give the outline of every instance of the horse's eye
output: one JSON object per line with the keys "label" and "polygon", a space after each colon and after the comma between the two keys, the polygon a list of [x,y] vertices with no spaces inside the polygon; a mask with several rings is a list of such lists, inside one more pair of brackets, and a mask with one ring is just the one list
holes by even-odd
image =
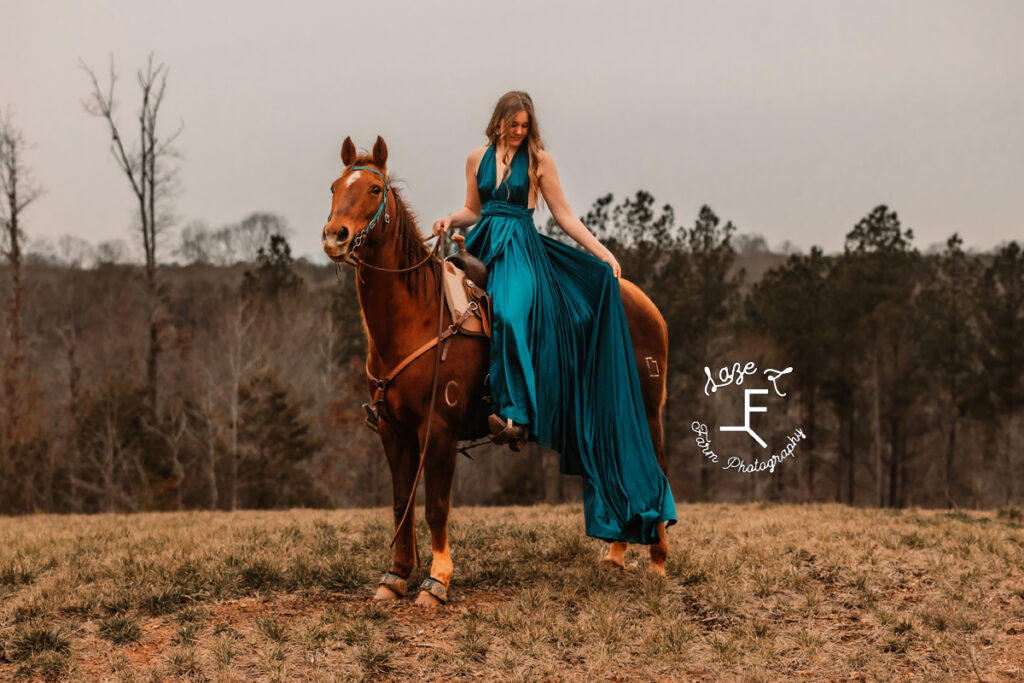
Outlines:
{"label": "horse's eye", "polygon": [[376,195],[377,195],[381,194],[382,190],[383,189],[379,186],[374,185],[371,189],[371,192]]}

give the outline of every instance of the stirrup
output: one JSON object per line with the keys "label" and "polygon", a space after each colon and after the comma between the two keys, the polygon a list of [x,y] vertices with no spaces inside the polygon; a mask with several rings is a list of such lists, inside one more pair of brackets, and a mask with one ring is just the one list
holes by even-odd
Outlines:
{"label": "stirrup", "polygon": [[365,422],[366,426],[376,433],[379,433],[379,417],[375,409],[368,403],[363,403],[362,407],[366,415]]}
{"label": "stirrup", "polygon": [[491,439],[497,445],[503,445],[508,444],[512,450],[518,452],[522,444],[527,438],[526,430],[523,426],[514,424],[510,417],[504,422],[495,414],[491,414],[488,419],[488,423],[492,434]]}

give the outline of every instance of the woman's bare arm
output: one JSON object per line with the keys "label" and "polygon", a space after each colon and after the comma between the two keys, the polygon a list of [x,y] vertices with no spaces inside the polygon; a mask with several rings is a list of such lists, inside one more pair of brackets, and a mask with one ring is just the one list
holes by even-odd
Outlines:
{"label": "woman's bare arm", "polygon": [[433,235],[437,235],[451,227],[464,227],[475,224],[479,218],[481,206],[477,185],[476,171],[484,152],[486,148],[479,148],[472,151],[467,158],[466,171],[467,187],[465,205],[459,210],[451,215],[436,221],[433,227]]}
{"label": "woman's bare arm", "polygon": [[595,256],[610,265],[616,278],[621,276],[621,268],[611,251],[598,240],[571,210],[564,196],[553,160],[547,152],[541,151],[538,161],[538,170],[540,189],[558,225],[577,242]]}

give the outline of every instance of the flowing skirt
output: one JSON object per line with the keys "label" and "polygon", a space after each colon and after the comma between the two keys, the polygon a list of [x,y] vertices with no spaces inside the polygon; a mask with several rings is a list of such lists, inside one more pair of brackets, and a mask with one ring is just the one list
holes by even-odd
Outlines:
{"label": "flowing skirt", "polygon": [[583,476],[586,535],[604,540],[648,544],[658,542],[657,524],[676,522],[676,509],[668,481],[658,465],[647,422],[631,340],[617,280],[607,264],[588,253],[541,234],[534,227],[532,211],[519,205],[493,200],[484,205],[479,221],[466,238],[466,249],[488,265],[488,292],[492,298],[494,318],[490,358],[491,395],[495,414],[529,427],[530,439],[559,452],[561,473]]}

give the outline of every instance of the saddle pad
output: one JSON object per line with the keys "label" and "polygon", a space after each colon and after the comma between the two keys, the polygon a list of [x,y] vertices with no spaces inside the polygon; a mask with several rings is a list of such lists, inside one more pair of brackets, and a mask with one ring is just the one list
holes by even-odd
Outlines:
{"label": "saddle pad", "polygon": [[[449,261],[444,261],[444,268],[443,287],[448,307],[453,320],[457,320],[469,306],[470,300],[465,272]],[[483,322],[483,316],[490,312],[481,300],[477,302],[479,307],[475,315],[468,317],[460,329],[467,334],[474,334],[484,336],[489,336],[489,320]]]}

